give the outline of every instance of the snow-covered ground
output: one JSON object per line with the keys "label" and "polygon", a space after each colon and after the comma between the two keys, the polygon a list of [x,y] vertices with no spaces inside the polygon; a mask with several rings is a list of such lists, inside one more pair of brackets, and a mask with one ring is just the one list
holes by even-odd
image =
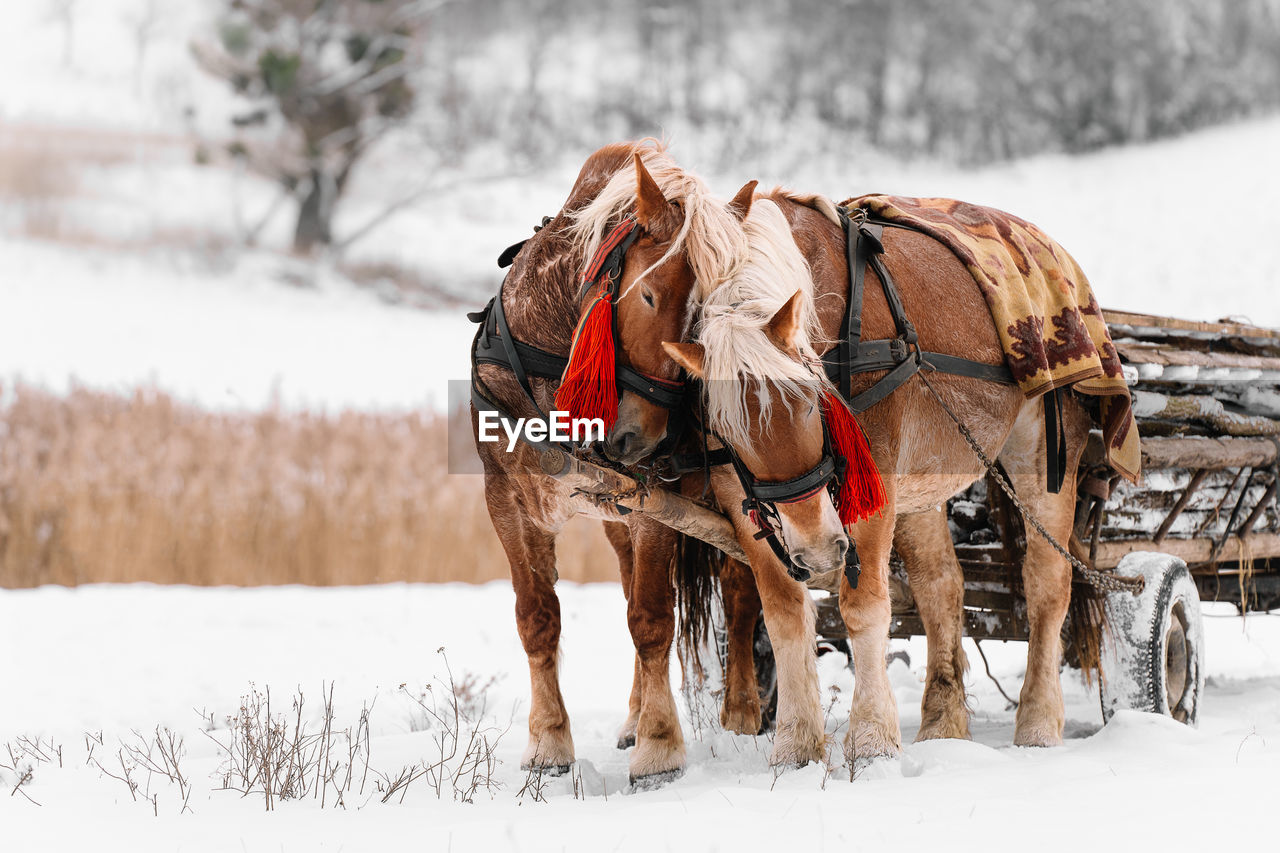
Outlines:
{"label": "snow-covered ground", "polygon": [[[0,661],[0,741],[41,737],[63,746],[62,765],[41,764],[24,790],[40,807],[20,797],[0,796],[4,849],[200,850],[643,850],[1006,849],[1025,846],[1043,850],[1269,847],[1275,833],[1268,827],[1280,768],[1280,620],[1273,616],[1236,617],[1223,607],[1207,607],[1208,688],[1198,731],[1156,717],[1124,712],[1101,730],[1097,695],[1067,670],[1067,744],[1052,750],[1012,748],[1013,719],[968,642],[974,739],[909,745],[902,760],[878,762],[856,779],[814,766],[775,775],[766,764],[768,740],[684,729],[690,741],[688,773],[659,791],[626,791],[626,754],[613,748],[631,681],[632,654],[620,591],[614,584],[560,586],[564,612],[562,682],[573,722],[583,793],[575,798],[570,776],[548,782],[545,803],[518,796],[527,776],[518,767],[528,700],[527,672],[511,615],[514,596],[504,582],[481,587],[401,585],[346,589],[202,589],[131,586],[6,591],[0,595],[0,619],[6,639]],[[497,747],[496,789],[466,805],[416,782],[401,804],[382,804],[378,796],[349,796],[346,810],[324,809],[311,800],[280,803],[268,814],[260,797],[213,789],[218,750],[201,732],[200,710],[215,715],[217,738],[251,684],[270,689],[279,709],[300,685],[314,717],[322,680],[333,681],[337,727],[354,724],[362,703],[371,702],[371,765],[385,772],[432,755],[434,730],[412,731],[415,707],[398,688],[417,689],[443,673],[442,645],[456,677],[466,672],[502,676],[489,691],[489,711],[502,727],[516,719]],[[101,758],[161,723],[185,737],[184,771],[193,782],[189,813],[183,815],[173,785],[153,779],[157,805],[132,801],[124,784],[86,762],[85,732],[102,732]],[[895,661],[890,668],[907,741],[918,727],[924,643],[895,643],[910,652],[911,666]],[[842,655],[820,657],[823,688],[842,688],[828,730],[838,739],[852,683]],[[1006,691],[1018,689],[1025,646],[991,643],[983,645]]]}

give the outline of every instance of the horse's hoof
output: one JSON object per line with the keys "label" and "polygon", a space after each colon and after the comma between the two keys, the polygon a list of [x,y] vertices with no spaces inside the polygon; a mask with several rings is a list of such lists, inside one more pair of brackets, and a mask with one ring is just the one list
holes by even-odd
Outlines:
{"label": "horse's hoof", "polygon": [[571,765],[567,764],[561,765],[543,765],[521,764],[521,770],[531,773],[536,773],[546,777],[554,778],[565,775],[571,769]]}
{"label": "horse's hoof", "polygon": [[630,733],[619,736],[616,746],[618,750],[626,750],[636,745],[636,737],[634,732]]}
{"label": "horse's hoof", "polygon": [[630,776],[630,784],[633,792],[649,791],[657,789],[681,777],[685,771],[681,768],[640,776]]}

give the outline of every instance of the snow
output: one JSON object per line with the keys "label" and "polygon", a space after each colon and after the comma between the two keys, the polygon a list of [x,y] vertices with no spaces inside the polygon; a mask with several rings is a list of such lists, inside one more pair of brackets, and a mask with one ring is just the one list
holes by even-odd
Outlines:
{"label": "snow", "polygon": [[[575,798],[569,776],[548,782],[546,804],[519,798],[528,686],[508,585],[202,589],[140,585],[0,591],[0,751],[21,736],[51,738],[64,748],[64,766],[39,765],[23,796],[0,796],[0,837],[8,850],[427,850],[948,849],[1203,846],[1275,846],[1268,827],[1280,764],[1280,619],[1205,605],[1206,688],[1198,731],[1159,717],[1122,712],[1101,729],[1097,690],[1065,672],[1068,743],[1050,751],[1012,748],[1013,719],[968,642],[974,741],[908,744],[901,759],[876,763],[855,780],[814,766],[775,774],[767,765],[768,739],[696,731],[686,719],[690,766],[684,777],[656,791],[628,792],[626,755],[613,747],[631,683],[632,652],[618,586],[560,584],[565,624],[561,681],[573,721],[584,797]],[[287,215],[270,221],[256,250],[227,248],[272,202],[274,188],[221,162],[194,163],[196,133],[216,151],[232,105],[224,86],[193,69],[186,40],[206,10],[196,4],[162,4],[162,32],[138,69],[123,18],[144,0],[80,3],[70,68],[60,67],[61,36],[43,3],[8,4],[0,32],[0,152],[50,146],[70,196],[38,200],[60,229],[56,238],[25,232],[23,203],[0,194],[0,384],[19,379],[62,391],[78,383],[123,393],[148,385],[211,408],[402,409],[445,406],[445,380],[466,378],[470,327],[458,310],[426,312],[389,304],[325,265],[289,258]],[[1280,195],[1280,170],[1271,167],[1280,139],[1280,118],[1213,129],[1161,143],[1076,157],[1047,156],[971,171],[858,148],[836,162],[765,144],[756,161],[712,175],[698,162],[699,140],[674,139],[674,154],[727,197],[749,177],[841,198],[868,192],[947,196],[998,206],[1039,224],[1077,256],[1105,306],[1201,319],[1231,315],[1280,326],[1274,271],[1280,267],[1273,199]],[[438,799],[419,781],[400,806],[354,796],[345,812],[291,801],[266,814],[260,799],[212,789],[218,751],[202,733],[201,710],[223,721],[252,685],[284,698],[301,686],[313,711],[323,682],[334,684],[338,726],[350,725],[371,700],[372,765],[387,772],[431,754],[432,732],[415,730],[420,713],[398,686],[418,688],[444,675],[441,646],[455,672],[502,676],[487,698],[496,725],[515,721],[498,746],[497,791],[470,804]],[[563,201],[587,148],[535,173],[505,163],[432,176],[405,147],[378,154],[356,175],[336,227],[348,234],[424,176],[440,186],[352,249],[352,259],[401,263],[470,305],[483,305],[500,280],[493,259]],[[104,753],[158,725],[174,727],[185,739],[194,813],[180,814],[172,787],[158,781],[157,814],[86,760],[85,731],[103,731]],[[889,668],[908,743],[918,726],[925,641],[917,637]],[[828,730],[838,744],[853,682],[840,654],[819,658],[823,691],[840,688]],[[1009,691],[1021,682],[1025,646],[987,643],[993,671]],[[0,794],[15,781],[0,769]]]}
{"label": "snow", "polygon": [[[357,588],[200,589],[133,585],[0,591],[0,621],[8,638],[0,658],[0,740],[40,736],[64,745],[64,768],[41,764],[26,790],[40,807],[18,797],[0,796],[6,849],[201,850],[384,850],[404,846],[454,850],[855,849],[997,849],[1032,838],[1037,849],[1066,850],[1103,841],[1106,849],[1264,842],[1280,755],[1280,623],[1274,616],[1235,617],[1226,605],[1205,605],[1208,684],[1198,731],[1155,716],[1122,711],[1101,730],[1097,695],[1071,670],[1062,675],[1067,707],[1067,743],[1059,749],[1012,748],[1013,719],[967,640],[974,740],[909,744],[918,724],[924,657],[923,639],[893,645],[910,652],[911,666],[895,660],[889,668],[908,744],[901,759],[879,761],[851,783],[846,772],[813,766],[776,774],[767,766],[768,740],[685,728],[690,762],[685,776],[656,791],[628,792],[625,754],[613,748],[631,683],[632,652],[619,586],[559,584],[565,620],[561,680],[572,720],[584,796],[575,799],[569,775],[547,783],[545,803],[517,797],[526,775],[518,769],[528,702],[525,662],[511,616],[514,596],[506,583],[482,585],[400,585]],[[392,769],[432,753],[431,731],[410,731],[414,709],[397,687],[421,685],[444,673],[440,645],[454,671],[502,676],[489,691],[489,710],[502,726],[515,721],[498,746],[497,789],[469,804],[439,799],[420,781],[399,805],[351,797],[347,810],[320,809],[312,800],[283,802],[267,814],[259,797],[211,789],[217,750],[200,732],[199,710],[231,715],[251,683],[279,699],[299,687],[315,702],[322,680],[333,680],[338,726],[352,724],[362,704],[373,700],[371,758],[374,769]],[[158,818],[150,805],[131,801],[122,783],[85,764],[84,732],[101,730],[107,748],[161,723],[185,736],[192,813],[179,814],[176,795],[159,783]],[[842,655],[833,652],[818,659],[822,689],[841,688],[827,728],[838,743],[853,681]],[[1006,691],[1018,689],[1026,646],[986,643],[983,647]]]}
{"label": "snow", "polygon": [[[71,205],[67,214],[83,226],[125,236],[144,247],[134,250],[60,244],[0,234],[0,359],[6,373],[60,389],[74,379],[96,387],[124,389],[147,383],[210,407],[260,407],[274,400],[286,406],[322,408],[402,408],[431,402],[443,407],[445,380],[465,380],[471,327],[459,309],[430,313],[384,303],[321,264],[313,266],[265,250],[216,254],[144,248],[169,226],[189,228],[198,220],[221,240],[232,237],[231,175],[187,165],[120,164],[134,178],[81,176],[101,194],[129,199],[124,208],[103,202]],[[1280,267],[1280,250],[1267,200],[1280,194],[1280,170],[1257,170],[1280,142],[1280,120],[1265,120],[1206,132],[1171,142],[1071,159],[1045,158],[975,172],[886,163],[877,176],[792,178],[791,185],[841,195],[873,190],[954,196],[1002,206],[1041,225],[1077,255],[1105,306],[1202,319],[1247,313],[1255,323],[1280,325],[1280,303],[1271,297],[1271,271]],[[454,188],[393,219],[355,250],[357,259],[394,261],[419,269],[472,306],[483,304],[500,281],[494,259],[502,247],[527,235],[542,214],[555,212],[573,180],[572,166],[551,173]],[[1167,179],[1170,174],[1203,176],[1233,215],[1230,251],[1187,251],[1185,194],[1195,187]],[[355,224],[377,209],[375,199],[355,193],[345,219]],[[241,177],[242,197],[252,197],[255,211],[271,196],[263,186]],[[180,189],[173,193],[143,198],[136,190],[157,180]],[[739,177],[707,179],[727,194]],[[1081,187],[1107,187],[1104,196]]]}
{"label": "snow", "polygon": [[[71,62],[62,64],[62,31],[43,4],[13,4],[0,31],[0,159],[7,149],[48,150],[68,196],[39,200],[39,212],[55,224],[59,238],[23,233],[24,202],[0,199],[0,380],[19,377],[61,390],[73,381],[122,391],[146,383],[209,407],[390,408],[444,404],[444,381],[465,379],[469,327],[458,308],[429,315],[386,303],[321,264],[305,265],[280,253],[289,241],[289,211],[274,216],[261,233],[260,250],[235,249],[239,236],[269,208],[278,191],[265,180],[239,173],[218,155],[207,166],[195,163],[197,142],[209,153],[222,151],[234,102],[225,86],[194,67],[189,38],[207,32],[208,9],[188,4],[158,4],[160,30],[139,67],[127,25],[147,0],[105,0],[78,6]],[[809,156],[801,133],[790,151],[765,145],[737,166],[710,171],[712,145],[703,138],[672,139],[675,156],[727,198],[750,177],[841,198],[868,192],[947,196],[998,206],[1039,224],[1078,257],[1104,306],[1202,319],[1239,315],[1261,324],[1280,325],[1280,302],[1271,297],[1280,251],[1271,199],[1280,196],[1280,170],[1268,168],[1280,143],[1280,117],[1209,129],[1178,139],[1075,157],[1043,156],[971,171],[931,161],[907,161],[861,146],[840,157]],[[435,170],[421,144],[399,135],[361,164],[337,216],[336,233],[349,235],[411,189],[436,187],[349,250],[350,260],[400,264],[470,307],[482,305],[500,281],[494,258],[560,205],[590,147],[566,151],[559,162],[535,170],[486,150],[454,170]]]}
{"label": "snow", "polygon": [[369,294],[342,285],[326,286],[322,269],[315,289],[286,286],[273,278],[299,263],[263,254],[244,256],[230,275],[171,260],[166,261],[92,249],[72,254],[44,244],[0,241],[0,364],[27,381],[64,391],[72,382],[125,393],[140,385],[151,385],[206,406],[225,409],[262,409],[274,401],[293,407],[395,409],[446,405],[446,380],[468,377],[468,348],[474,327],[460,315],[387,308]]}

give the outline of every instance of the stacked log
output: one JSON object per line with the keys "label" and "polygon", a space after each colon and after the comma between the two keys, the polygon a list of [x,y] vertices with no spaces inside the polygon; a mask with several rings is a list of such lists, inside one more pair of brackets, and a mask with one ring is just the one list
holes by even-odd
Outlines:
{"label": "stacked log", "polygon": [[[1277,466],[1280,462],[1280,332],[1233,321],[1203,323],[1122,312],[1105,312],[1129,384],[1142,440],[1143,477],[1137,486],[1119,480],[1104,505],[1096,542],[1084,525],[1091,516],[1090,498],[1084,496],[1078,535],[1093,546],[1096,563],[1101,567],[1113,567],[1126,552],[1156,548],[1181,555],[1194,565],[1206,565],[1246,553],[1251,558],[1280,555],[1280,510],[1277,506]],[[990,547],[1001,541],[983,480],[949,502],[951,527],[956,545]],[[1085,453],[1085,468],[1095,468],[1103,457],[1100,435],[1095,432]]]}
{"label": "stacked log", "polygon": [[1106,312],[1112,336],[1129,382],[1142,441],[1144,474],[1139,485],[1119,484],[1105,504],[1097,556],[1099,564],[1113,564],[1129,549],[1152,546],[1181,553],[1194,565],[1237,555],[1243,543],[1280,554],[1280,517],[1276,505],[1278,449],[1280,445],[1280,332],[1233,321],[1202,323],[1121,312]]}

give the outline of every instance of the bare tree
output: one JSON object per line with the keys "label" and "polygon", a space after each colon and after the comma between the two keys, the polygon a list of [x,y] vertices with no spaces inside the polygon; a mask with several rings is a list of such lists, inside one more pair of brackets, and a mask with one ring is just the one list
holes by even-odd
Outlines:
{"label": "bare tree", "polygon": [[123,12],[122,19],[131,34],[134,50],[134,82],[135,90],[140,90],[146,55],[153,39],[160,30],[164,22],[164,15],[161,0],[137,0],[137,4]]}
{"label": "bare tree", "polygon": [[62,63],[64,67],[70,67],[73,55],[75,13],[79,0],[49,0],[49,18],[62,28],[63,38]]}
{"label": "bare tree", "polygon": [[192,50],[202,67],[224,80],[249,103],[247,109],[232,119],[241,134],[233,153],[247,158],[252,167],[280,182],[298,203],[293,248],[304,253],[333,242],[332,217],[355,166],[378,140],[408,117],[416,99],[414,75],[421,68],[426,19],[444,0],[224,0],[216,38],[196,41]]}

